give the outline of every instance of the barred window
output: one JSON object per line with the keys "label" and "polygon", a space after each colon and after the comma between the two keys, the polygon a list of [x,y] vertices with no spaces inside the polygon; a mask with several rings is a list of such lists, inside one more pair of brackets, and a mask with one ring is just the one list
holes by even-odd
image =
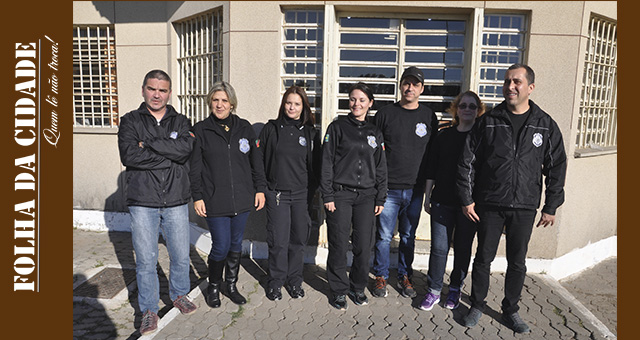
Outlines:
{"label": "barred window", "polygon": [[576,141],[576,148],[597,150],[612,149],[617,148],[617,26],[616,22],[592,16],[589,26],[589,34],[587,44],[580,105],[578,120],[578,131]]}
{"label": "barred window", "polygon": [[222,80],[223,53],[222,36],[222,10],[221,8],[175,24],[179,42],[178,58],[179,70],[179,92],[178,96],[181,113],[189,117],[193,124],[204,119],[209,116],[209,109],[205,99],[209,90],[216,81]]}
{"label": "barred window", "polygon": [[119,125],[116,68],[115,34],[112,26],[73,26],[73,86],[74,108],[74,127],[115,127]]}
{"label": "barred window", "polygon": [[403,70],[410,66],[415,66],[421,69],[425,77],[424,90],[419,100],[434,110],[440,119],[451,119],[445,111],[453,99],[460,93],[463,81],[465,53],[466,20],[453,20],[433,18],[423,19],[373,18],[344,16],[339,18],[340,30],[338,89],[338,113],[344,114],[348,112],[348,90],[351,85],[361,81],[370,85],[376,97],[372,112],[385,105],[395,102],[399,97],[398,83]]}
{"label": "barred window", "polygon": [[482,35],[481,57],[478,88],[478,94],[485,104],[489,107],[493,107],[503,101],[502,88],[507,68],[513,64],[523,62],[525,50],[525,41],[526,26],[525,17],[521,15],[485,14]]}
{"label": "barred window", "polygon": [[284,14],[283,31],[283,49],[281,73],[281,95],[294,84],[305,89],[312,111],[315,115],[315,121],[319,123],[322,110],[323,41],[324,10],[286,10]]}

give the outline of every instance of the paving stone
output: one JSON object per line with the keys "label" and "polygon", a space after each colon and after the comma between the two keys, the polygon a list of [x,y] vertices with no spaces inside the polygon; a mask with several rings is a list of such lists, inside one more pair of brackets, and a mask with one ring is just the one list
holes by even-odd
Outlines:
{"label": "paving stone", "polygon": [[[193,300],[199,308],[193,315],[186,316],[179,314],[155,334],[154,339],[348,339],[574,339],[605,339],[599,330],[586,319],[571,302],[567,300],[537,274],[527,275],[523,289],[520,314],[533,330],[529,335],[516,335],[500,321],[500,307],[503,296],[504,273],[492,273],[490,280],[490,289],[487,300],[487,310],[476,327],[468,329],[459,322],[468,311],[471,278],[469,274],[462,290],[462,306],[452,311],[443,308],[443,301],[429,313],[416,308],[426,290],[426,270],[415,270],[414,283],[419,296],[412,300],[400,296],[395,286],[396,282],[393,271],[387,298],[374,298],[368,289],[369,305],[357,306],[350,301],[347,312],[338,311],[329,305],[327,295],[329,290],[323,265],[305,265],[303,286],[307,295],[303,299],[292,300],[283,289],[283,301],[271,302],[264,296],[264,285],[266,281],[266,261],[243,258],[238,287],[249,301],[245,306],[236,306],[224,296],[221,308],[212,309],[207,306],[202,292]],[[142,318],[137,308],[137,290],[134,283],[132,288],[127,289],[127,299],[116,303],[99,300],[74,301],[74,339],[135,339],[140,336],[136,329]],[[74,230],[74,285],[87,278],[102,267],[135,268],[134,256],[129,233],[104,233]],[[617,331],[616,259],[614,258],[560,283],[613,332]],[[161,300],[159,305],[162,318],[173,308],[168,298],[168,257],[164,245],[160,243]],[[190,276],[194,288],[207,277],[206,256],[192,248],[192,266]],[[612,289],[600,292],[593,288],[604,286]],[[443,297],[449,289],[445,284]],[[450,280],[447,272],[444,283]]]}

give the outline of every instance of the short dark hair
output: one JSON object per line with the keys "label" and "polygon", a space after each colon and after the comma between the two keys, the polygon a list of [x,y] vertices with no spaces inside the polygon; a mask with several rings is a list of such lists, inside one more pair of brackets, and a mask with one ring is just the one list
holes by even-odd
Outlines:
{"label": "short dark hair", "polygon": [[524,68],[526,71],[526,77],[529,85],[530,84],[534,84],[535,82],[535,74],[532,68],[525,64],[517,63],[512,65],[507,69],[509,70],[513,70],[521,68]]}
{"label": "short dark hair", "polygon": [[296,94],[300,96],[302,100],[303,109],[301,114],[301,118],[302,124],[307,125],[314,125],[315,121],[314,117],[311,110],[307,95],[304,89],[299,86],[293,85],[285,91],[282,97],[281,104],[278,113],[278,120],[286,116],[285,109],[286,111],[285,105],[287,98],[290,94]]}
{"label": "short dark hair", "polygon": [[366,84],[362,82],[358,82],[350,87],[348,91],[349,96],[354,90],[359,90],[363,92],[369,99],[370,100],[374,100],[373,90]]}
{"label": "short dark hair", "polygon": [[165,72],[161,70],[157,69],[155,70],[149,71],[145,76],[143,83],[143,89],[145,85],[146,86],[148,80],[151,79],[155,79],[167,81],[169,82],[169,89],[171,89],[171,86],[172,82],[170,76]]}

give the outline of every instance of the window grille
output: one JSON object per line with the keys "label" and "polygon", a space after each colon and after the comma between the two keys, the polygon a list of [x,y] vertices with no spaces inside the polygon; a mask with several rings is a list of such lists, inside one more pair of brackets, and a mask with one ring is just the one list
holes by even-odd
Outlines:
{"label": "window grille", "polygon": [[525,39],[526,27],[525,16],[519,15],[486,14],[484,18],[482,33],[481,60],[480,65],[478,94],[487,107],[493,107],[504,100],[502,93],[502,86],[504,82],[504,77],[509,66],[516,63],[522,63],[525,50]]}
{"label": "window grille", "polygon": [[74,26],[73,41],[73,86],[74,108],[74,127],[115,127],[119,125],[117,84],[116,73],[116,61],[115,34],[112,26]]}
{"label": "window grille", "polygon": [[578,130],[576,142],[576,149],[590,149],[601,150],[605,148],[617,148],[617,23],[594,16],[590,21],[582,86],[582,92],[578,120]]}
{"label": "window grille", "polygon": [[281,95],[294,84],[305,89],[316,122],[320,123],[322,108],[322,92],[323,58],[324,12],[320,10],[286,10],[284,14],[283,33],[283,49],[281,75]]}
{"label": "window grille", "polygon": [[451,119],[445,110],[456,95],[460,93],[462,85],[465,54],[465,42],[466,22],[462,20],[378,18],[352,17],[339,18],[340,28],[338,91],[338,114],[348,113],[348,89],[352,84],[362,81],[371,86],[375,96],[373,112],[383,106],[394,102],[400,98],[398,87],[399,79],[404,69],[410,66],[415,66],[421,69],[425,76],[425,88],[420,98],[421,102],[432,108],[440,119]]}
{"label": "window grille", "polygon": [[175,24],[178,37],[179,92],[178,96],[181,113],[189,117],[193,125],[209,116],[210,111],[206,102],[206,97],[212,85],[217,81],[222,80],[223,53],[222,24],[222,10],[218,9]]}

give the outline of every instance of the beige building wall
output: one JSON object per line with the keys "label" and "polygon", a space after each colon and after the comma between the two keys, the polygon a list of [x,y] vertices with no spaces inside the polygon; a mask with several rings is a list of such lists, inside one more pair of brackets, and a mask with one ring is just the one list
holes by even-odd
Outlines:
{"label": "beige building wall", "polygon": [[[485,11],[498,10],[528,14],[530,19],[526,60],[536,71],[536,87],[531,98],[555,118],[562,131],[568,158],[568,169],[565,204],[558,210],[556,225],[534,230],[528,256],[539,258],[554,258],[603,239],[617,234],[617,154],[578,158],[574,157],[585,50],[589,19],[592,12],[617,20],[617,3],[610,1],[525,2],[481,1],[423,1],[388,1],[372,2],[350,1],[201,1],[175,2],[77,1],[74,5],[74,24],[115,24],[119,105],[121,115],[135,108],[142,102],[141,83],[145,73],[154,67],[167,70],[174,80],[172,103],[177,103],[177,37],[173,23],[217,7],[223,7],[223,78],[235,86],[239,99],[238,114],[256,125],[275,117],[280,102],[282,38],[282,8],[318,6],[325,9],[325,17],[334,18],[334,13],[350,12],[361,13],[371,12],[394,13],[446,13],[467,15],[470,21]],[[116,129],[74,129],[74,209],[123,210],[125,205],[113,200],[123,197],[120,175],[123,170],[118,157]],[[251,216],[246,237],[264,241],[264,212]],[[418,232],[418,238],[429,239],[429,215],[423,212]],[[333,33],[325,41],[329,51],[337,49]],[[331,105],[322,109],[325,117],[332,114]],[[334,27],[325,27],[326,32],[332,32]],[[473,83],[474,74],[466,81]],[[203,226],[203,220],[193,219]],[[325,72],[331,65],[324,65]]]}

